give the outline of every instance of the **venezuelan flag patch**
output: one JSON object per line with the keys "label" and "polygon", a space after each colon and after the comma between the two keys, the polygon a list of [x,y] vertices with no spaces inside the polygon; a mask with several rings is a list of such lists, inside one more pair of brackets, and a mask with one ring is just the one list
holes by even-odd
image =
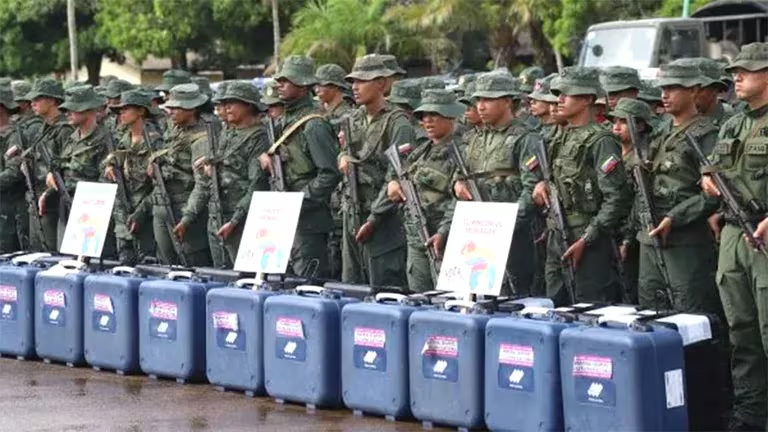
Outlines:
{"label": "venezuelan flag patch", "polygon": [[609,157],[601,164],[600,169],[603,173],[603,174],[607,174],[609,173],[619,164],[619,160],[613,155]]}
{"label": "venezuelan flag patch", "polygon": [[525,164],[526,168],[530,171],[534,170],[538,165],[539,163],[537,158],[536,155],[532,155],[528,160],[526,160]]}

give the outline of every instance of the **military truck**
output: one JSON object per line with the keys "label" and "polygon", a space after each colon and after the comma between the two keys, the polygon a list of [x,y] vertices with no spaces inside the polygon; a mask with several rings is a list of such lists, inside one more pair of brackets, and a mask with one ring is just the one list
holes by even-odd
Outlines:
{"label": "military truck", "polygon": [[689,18],[660,18],[606,22],[590,26],[583,41],[578,62],[580,66],[602,67],[619,65],[632,67],[639,70],[642,78],[654,78],[659,66],[679,58],[688,57],[708,57],[727,61],[734,57],[742,45],[754,42],[764,42],[768,33],[768,0],[717,0],[699,9]]}

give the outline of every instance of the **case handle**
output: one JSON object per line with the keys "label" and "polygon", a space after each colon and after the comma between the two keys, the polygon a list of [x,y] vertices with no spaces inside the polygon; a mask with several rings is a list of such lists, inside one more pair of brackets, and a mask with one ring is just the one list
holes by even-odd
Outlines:
{"label": "case handle", "polygon": [[552,313],[552,309],[543,307],[536,307],[530,306],[532,307],[526,307],[519,312],[520,316],[527,318],[531,318],[535,316],[540,316],[549,317]]}
{"label": "case handle", "polygon": [[133,267],[127,266],[116,266],[118,267],[114,267],[111,271],[112,274],[117,275],[135,276],[138,275],[136,271]]}
{"label": "case handle", "polygon": [[383,292],[375,295],[375,301],[378,303],[385,303],[389,301],[400,303],[404,302],[409,298],[403,294],[395,293]]}
{"label": "case handle", "polygon": [[27,254],[12,258],[11,263],[18,266],[23,265],[28,265],[32,264],[37,260],[43,258],[49,257],[53,256],[50,253],[41,252],[35,253]]}
{"label": "case handle", "polygon": [[325,292],[325,288],[320,286],[306,285],[300,285],[295,288],[296,293],[299,295],[305,295],[309,293],[317,295],[321,295]]}
{"label": "case handle", "polygon": [[254,289],[262,284],[263,281],[259,279],[255,278],[243,278],[245,279],[240,279],[238,280],[234,283],[236,287],[241,288],[250,288]]}
{"label": "case handle", "polygon": [[460,308],[470,309],[469,310],[473,309],[476,304],[475,302],[464,300],[454,299],[456,300],[449,300],[444,303],[444,310],[450,310],[455,307]]}
{"label": "case handle", "polygon": [[166,275],[166,279],[172,280],[174,281],[182,279],[187,280],[192,280],[194,277],[194,273],[190,271],[171,271]]}

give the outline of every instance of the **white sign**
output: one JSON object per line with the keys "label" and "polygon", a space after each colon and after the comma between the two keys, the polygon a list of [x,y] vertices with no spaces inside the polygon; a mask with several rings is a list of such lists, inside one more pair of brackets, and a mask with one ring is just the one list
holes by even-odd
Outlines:
{"label": "white sign", "polygon": [[500,292],[504,278],[507,260],[516,221],[519,205],[515,203],[500,203],[459,201],[456,206],[444,257],[441,267],[436,289],[472,294],[498,296]]}
{"label": "white sign", "polygon": [[304,194],[300,192],[254,192],[252,198],[237,257],[234,267],[236,271],[261,273],[282,274],[286,272],[294,239]]}
{"label": "white sign", "polygon": [[66,254],[99,258],[101,254],[108,231],[117,189],[117,184],[82,182],[78,181],[63,240],[60,249],[61,254]]}

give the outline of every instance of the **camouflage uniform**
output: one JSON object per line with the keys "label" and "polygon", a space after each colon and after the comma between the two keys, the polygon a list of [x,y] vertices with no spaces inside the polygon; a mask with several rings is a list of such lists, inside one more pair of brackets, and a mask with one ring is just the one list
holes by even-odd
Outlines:
{"label": "camouflage uniform", "polygon": [[[716,87],[718,93],[726,92],[730,87],[723,79],[724,70],[719,63],[712,59],[706,58],[698,58],[694,60],[701,73],[703,81],[702,88],[711,87]],[[699,107],[700,111],[711,123],[715,127],[719,129],[733,116],[734,112],[731,106],[725,103],[718,101],[711,110],[707,107]]]}
{"label": "camouflage uniform", "polygon": [[[532,66],[522,70],[516,81],[521,93],[526,95],[533,92],[536,80],[544,78],[545,74],[542,68],[538,66]],[[540,119],[530,114],[529,107],[521,103],[515,115],[515,117],[526,123],[527,126],[532,129],[538,129],[540,126]]]}
{"label": "camouflage uniform", "polygon": [[446,85],[444,81],[439,77],[435,76],[427,76],[419,79],[419,84],[422,91],[426,90],[435,89],[445,89]]}
{"label": "camouflage uniform", "polygon": [[[315,77],[319,85],[324,86],[334,86],[343,92],[349,91],[351,88],[344,80],[346,73],[341,66],[334,64],[326,64],[318,67],[315,73]],[[337,131],[339,130],[339,123],[345,116],[349,115],[355,107],[343,98],[342,102],[335,106],[330,108],[324,113],[326,117],[334,126]]]}
{"label": "camouflage uniform", "polygon": [[[122,93],[134,89],[134,85],[127,81],[119,79],[116,79],[109,82],[103,92],[99,93],[104,97],[110,99],[119,99]],[[105,125],[112,134],[120,134],[124,133],[124,130],[120,130],[118,123],[118,115],[115,111],[109,110],[103,119],[101,124]]]}
{"label": "camouflage uniform", "polygon": [[[10,160],[3,156],[0,161],[0,253],[7,253],[19,250],[27,246],[26,233],[26,204],[24,200],[24,189],[21,173],[19,169],[18,160]],[[0,127],[0,151],[4,156],[8,149],[14,146],[21,147],[19,133],[20,129],[17,125],[8,124]],[[13,93],[10,86],[10,82],[0,84],[0,104],[9,116],[19,107],[13,99]]]}
{"label": "camouflage uniform", "polygon": [[[24,142],[31,142],[31,139],[39,134],[43,123],[42,119],[34,113],[30,106],[25,112],[18,112],[14,117],[14,122],[19,125],[24,136]],[[25,103],[31,105],[31,101],[26,97],[33,87],[27,81],[13,81],[12,88],[14,96],[14,101],[20,104]]]}
{"label": "camouflage uniform", "polygon": [[[172,88],[178,85],[192,83],[191,75],[188,71],[173,69],[171,69],[164,72],[163,74],[161,83],[154,88],[155,92],[162,92],[167,99],[169,93]],[[167,119],[162,123],[165,123],[163,130],[165,140],[168,140],[174,125]]]}
{"label": "camouflage uniform", "polygon": [[414,110],[420,106],[420,100],[422,88],[418,79],[406,79],[394,83],[391,93],[387,98],[388,102],[396,105],[408,114],[411,125],[415,132],[416,139],[412,144],[413,148],[417,148],[429,141],[424,130],[420,125],[418,119],[412,114]]}
{"label": "camouflage uniform", "polygon": [[[600,81],[601,85],[606,92],[608,96],[616,96],[616,94],[631,91],[635,91],[639,92],[642,86],[637,69],[621,66],[611,66],[601,70],[600,75]],[[627,94],[623,97],[629,97]]]}

